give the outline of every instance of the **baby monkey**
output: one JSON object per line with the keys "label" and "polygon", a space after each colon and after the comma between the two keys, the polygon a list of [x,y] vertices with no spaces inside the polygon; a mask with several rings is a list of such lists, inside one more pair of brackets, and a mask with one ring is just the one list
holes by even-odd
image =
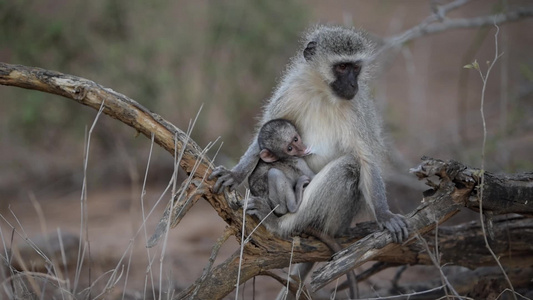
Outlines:
{"label": "baby monkey", "polygon": [[[315,174],[308,166],[303,157],[312,154],[312,149],[304,144],[294,124],[284,119],[274,119],[264,124],[258,134],[258,143],[260,150],[260,160],[248,179],[250,191],[254,198],[250,199],[250,209],[254,206],[254,201],[266,201],[277,216],[296,212],[301,203],[304,189]],[[342,246],[331,236],[307,226],[304,232],[317,238],[327,245],[334,253],[342,250]],[[351,297],[357,296],[357,283],[355,273],[352,271],[347,273]]]}
{"label": "baby monkey", "polygon": [[306,186],[315,175],[313,171],[308,166],[303,157],[311,154],[312,150],[303,143],[296,128],[290,121],[283,119],[274,119],[264,124],[261,128],[258,134],[258,143],[260,150],[260,160],[248,179],[250,191],[253,196],[266,200],[277,216],[296,212],[302,200],[303,191]]}

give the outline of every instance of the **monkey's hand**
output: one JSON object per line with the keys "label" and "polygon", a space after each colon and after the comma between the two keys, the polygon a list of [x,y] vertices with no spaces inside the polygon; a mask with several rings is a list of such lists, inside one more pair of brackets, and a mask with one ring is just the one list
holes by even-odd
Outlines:
{"label": "monkey's hand", "polygon": [[245,179],[246,175],[239,174],[238,172],[234,172],[233,170],[229,170],[223,166],[217,166],[213,171],[209,177],[209,180],[213,180],[214,178],[218,178],[212,189],[213,193],[220,193],[226,186],[231,190],[233,190]]}
{"label": "monkey's hand", "polygon": [[376,212],[377,221],[380,226],[385,228],[390,231],[392,236],[393,242],[397,243],[401,243],[406,240],[409,235],[408,229],[408,225],[404,216],[397,214],[392,213],[389,209],[380,213]]}

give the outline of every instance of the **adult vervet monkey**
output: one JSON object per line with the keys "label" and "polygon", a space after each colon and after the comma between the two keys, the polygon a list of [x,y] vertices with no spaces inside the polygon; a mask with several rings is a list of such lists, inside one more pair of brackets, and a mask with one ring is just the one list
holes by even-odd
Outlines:
{"label": "adult vervet monkey", "polygon": [[[282,118],[294,123],[306,143],[312,146],[314,154],[305,158],[308,165],[317,174],[306,189],[298,211],[278,217],[272,216],[266,225],[270,228],[278,228],[274,231],[283,236],[297,233],[310,226],[334,236],[347,228],[365,203],[378,223],[390,231],[395,242],[402,242],[408,235],[407,224],[403,216],[391,212],[388,207],[384,182],[381,173],[381,166],[385,152],[380,119],[378,118],[368,82],[370,78],[368,60],[373,54],[373,44],[368,40],[363,32],[340,27],[318,26],[309,31],[305,38],[304,48],[293,59],[276,90],[264,109],[259,126],[273,119]],[[235,167],[231,171],[220,165],[213,172],[210,178],[219,177],[212,190],[219,193],[224,186],[234,190],[255,168],[259,159],[259,148],[255,137],[253,142]],[[263,218],[271,209],[258,201],[252,203],[249,213]]]}
{"label": "adult vervet monkey", "polygon": [[[390,212],[387,202],[385,186],[381,173],[381,166],[386,151],[382,135],[382,125],[377,115],[368,82],[370,75],[368,63],[373,54],[374,48],[363,32],[340,27],[318,26],[307,32],[302,50],[294,57],[276,90],[264,109],[259,127],[273,119],[281,118],[289,120],[295,125],[303,140],[313,148],[313,155],[306,157],[306,162],[316,175],[307,187],[297,210],[279,217],[271,213],[264,223],[266,227],[282,236],[287,236],[304,231],[310,226],[329,235],[336,235],[349,227],[354,217],[365,204],[380,225],[390,231],[394,242],[401,242],[408,237],[408,226],[403,216]],[[254,170],[259,159],[260,148],[255,137],[252,143],[237,165],[231,171],[222,166],[217,167],[209,178],[219,178],[213,187],[213,192],[220,192],[224,187],[235,188]],[[271,209],[267,201],[258,201],[262,198],[253,198],[248,205],[248,213],[262,219],[270,213]],[[294,270],[304,279],[312,267],[312,263],[298,265]],[[285,297],[283,290],[277,298]]]}

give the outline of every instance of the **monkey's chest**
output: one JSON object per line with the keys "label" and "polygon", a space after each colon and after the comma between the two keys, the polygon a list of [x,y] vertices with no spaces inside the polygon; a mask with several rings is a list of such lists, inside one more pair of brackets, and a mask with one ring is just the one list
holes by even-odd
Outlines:
{"label": "monkey's chest", "polygon": [[352,133],[344,129],[347,127],[342,124],[337,124],[334,122],[330,122],[325,126],[320,126],[320,124],[313,124],[307,127],[307,129],[303,130],[302,137],[303,141],[313,148],[313,155],[306,157],[306,161],[311,169],[315,172],[320,171],[325,165],[339,157],[343,156],[349,151],[344,145],[343,139],[347,140],[351,138]]}
{"label": "monkey's chest", "polygon": [[286,111],[280,117],[288,119],[295,123],[304,143],[313,148],[313,154],[305,158],[306,161],[310,168],[316,173],[329,163],[337,158],[353,151],[353,147],[350,146],[357,137],[350,117],[353,113],[350,102],[345,102],[334,104],[330,101],[319,96],[302,97],[305,93],[297,94],[294,99],[300,100],[298,106],[288,106]]}

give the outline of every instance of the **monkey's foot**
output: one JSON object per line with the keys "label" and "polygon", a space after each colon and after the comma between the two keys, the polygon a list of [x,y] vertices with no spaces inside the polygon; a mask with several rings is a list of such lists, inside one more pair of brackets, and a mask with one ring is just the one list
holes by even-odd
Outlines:
{"label": "monkey's foot", "polygon": [[260,197],[251,197],[248,199],[248,203],[246,207],[246,212],[248,215],[257,217],[260,222],[262,222],[269,231],[276,232],[278,225],[278,217],[273,213],[276,207],[272,209],[264,199]]}
{"label": "monkey's foot", "polygon": [[297,189],[301,189],[301,190],[305,189],[310,182],[310,178],[307,176],[303,175],[298,178],[298,179],[295,186],[295,190]]}
{"label": "monkey's foot", "polygon": [[261,220],[268,216],[273,211],[266,202],[264,198],[258,197],[250,196],[248,200],[248,204],[246,206],[246,212],[248,215],[255,216],[260,220]]}
{"label": "monkey's foot", "polygon": [[385,228],[390,232],[392,236],[393,242],[397,243],[401,243],[407,239],[409,235],[408,225],[404,216],[390,212],[391,211],[386,211],[386,212],[377,216],[378,222],[380,226]]}

